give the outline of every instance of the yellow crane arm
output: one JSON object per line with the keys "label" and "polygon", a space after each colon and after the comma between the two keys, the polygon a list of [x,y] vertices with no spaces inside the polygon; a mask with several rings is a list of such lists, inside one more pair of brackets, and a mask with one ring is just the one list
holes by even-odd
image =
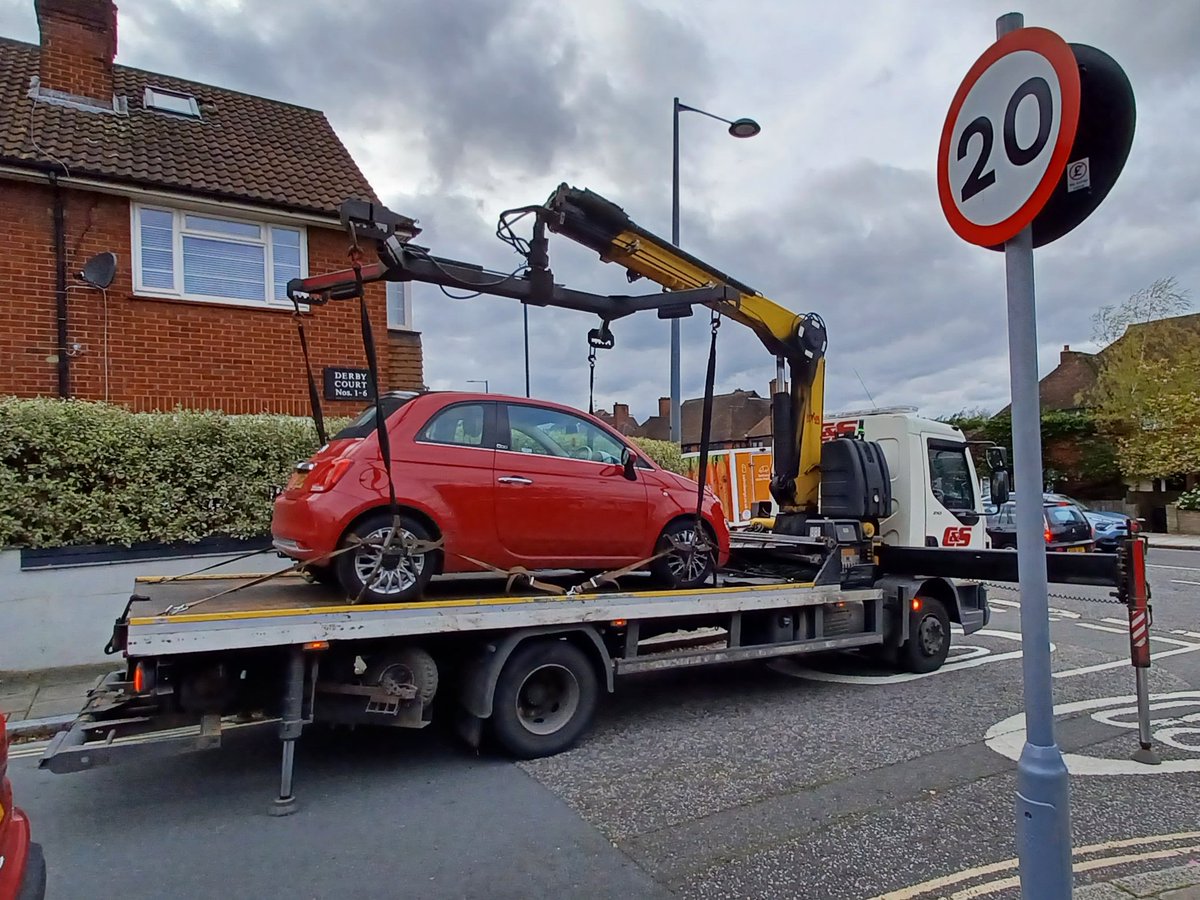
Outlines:
{"label": "yellow crane arm", "polygon": [[736,297],[705,304],[721,314],[751,329],[781,364],[786,361],[790,371],[791,393],[778,393],[772,397],[774,460],[773,495],[783,511],[817,512],[823,404],[825,329],[820,316],[797,314],[635,224],[621,208],[593,192],[563,185],[547,200],[547,227],[598,252],[603,261],[619,264],[627,270],[631,281],[643,277],[671,292],[713,286],[725,286],[735,291]]}

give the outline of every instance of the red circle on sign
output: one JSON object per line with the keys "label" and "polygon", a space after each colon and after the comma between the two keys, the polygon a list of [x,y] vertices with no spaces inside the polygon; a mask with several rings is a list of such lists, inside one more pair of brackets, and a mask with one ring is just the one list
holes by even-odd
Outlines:
{"label": "red circle on sign", "polygon": [[[943,211],[953,230],[966,241],[985,247],[995,247],[1014,237],[1032,221],[1046,204],[1064,173],[1075,138],[1079,119],[1081,87],[1077,61],[1070,47],[1059,35],[1047,29],[1032,27],[1011,32],[996,41],[973,64],[954,95],[940,138],[937,168],[938,193]],[[1058,78],[1061,95],[1061,124],[1047,169],[1036,187],[1015,213],[1002,221],[991,225],[979,225],[966,218],[954,202],[949,175],[949,161],[954,127],[964,102],[979,78],[1002,58],[1016,51],[1030,51],[1044,57],[1053,68]]]}

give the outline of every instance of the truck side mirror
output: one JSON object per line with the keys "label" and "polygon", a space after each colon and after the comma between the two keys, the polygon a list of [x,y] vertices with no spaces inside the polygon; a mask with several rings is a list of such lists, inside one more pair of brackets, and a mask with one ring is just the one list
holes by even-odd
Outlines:
{"label": "truck side mirror", "polygon": [[985,457],[988,463],[990,469],[994,471],[1007,469],[1007,453],[1005,447],[993,446],[985,449]]}
{"label": "truck side mirror", "polygon": [[991,474],[990,479],[990,494],[992,503],[998,506],[1008,501],[1010,497],[1010,489],[1008,472],[1004,469],[994,469]]}
{"label": "truck side mirror", "polygon": [[625,446],[622,450],[621,457],[621,464],[623,468],[623,476],[629,480],[636,480],[635,461],[635,457],[629,447]]}

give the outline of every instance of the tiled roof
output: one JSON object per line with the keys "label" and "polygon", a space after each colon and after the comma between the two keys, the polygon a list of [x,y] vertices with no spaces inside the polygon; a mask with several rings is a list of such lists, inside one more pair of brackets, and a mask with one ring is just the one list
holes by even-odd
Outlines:
{"label": "tiled roof", "polygon": [[[48,167],[54,159],[66,164],[71,174],[331,215],[346,197],[379,200],[322,112],[276,101],[118,65],[114,66],[115,94],[128,97],[128,117],[33,101],[29,95],[32,77],[38,74],[39,47],[0,37],[0,162]],[[194,96],[200,107],[199,119],[143,108],[143,95],[148,86]]]}

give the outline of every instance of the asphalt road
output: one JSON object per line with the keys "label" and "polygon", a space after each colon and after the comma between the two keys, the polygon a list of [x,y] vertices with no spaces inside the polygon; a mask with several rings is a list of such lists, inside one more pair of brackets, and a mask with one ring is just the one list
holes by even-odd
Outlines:
{"label": "asphalt road", "polygon": [[[1019,598],[1015,591],[995,590],[993,621],[984,634],[956,638],[954,657],[941,672],[927,677],[890,676],[847,654],[769,667],[750,665],[639,677],[625,682],[579,748],[553,758],[518,764],[472,754],[440,732],[309,732],[301,742],[297,772],[301,811],[286,820],[264,814],[276,786],[277,748],[271,728],[236,732],[221,751],[59,777],[38,771],[20,747],[9,771],[49,861],[51,898],[263,897],[275,892],[307,897],[783,897],[822,898],[1016,897],[1013,830],[1014,760],[1022,745]],[[1150,768],[1128,760],[1136,745],[1124,607],[1101,602],[1103,589],[1070,589],[1071,598],[1051,598],[1056,733],[1072,771],[1072,830],[1081,883],[1200,858],[1200,552],[1154,550],[1150,556],[1154,612],[1154,738],[1164,764]],[[939,877],[944,883],[909,889]]]}

